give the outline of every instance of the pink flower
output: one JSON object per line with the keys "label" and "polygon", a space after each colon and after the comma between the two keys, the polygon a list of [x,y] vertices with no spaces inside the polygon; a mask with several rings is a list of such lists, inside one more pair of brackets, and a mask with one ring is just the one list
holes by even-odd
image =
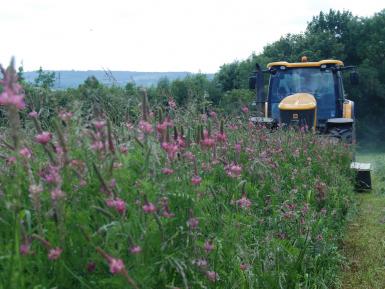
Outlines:
{"label": "pink flower", "polygon": [[146,202],[142,207],[144,212],[147,213],[154,213],[156,210],[156,208],[154,204],[150,202]]}
{"label": "pink flower", "polygon": [[168,125],[168,124],[165,120],[164,122],[157,124],[156,128],[157,128],[158,133],[162,134],[162,133],[166,132]]}
{"label": "pink flower", "polygon": [[53,184],[59,184],[61,181],[62,180],[60,175],[59,168],[59,167],[54,166],[50,165],[46,167],[39,173],[39,174],[45,182]]}
{"label": "pink flower", "polygon": [[210,148],[214,146],[215,144],[215,140],[213,138],[209,137],[205,137],[201,142],[202,146],[205,148]]}
{"label": "pink flower", "polygon": [[127,154],[128,153],[128,149],[126,145],[121,145],[119,149],[122,154]]}
{"label": "pink flower", "polygon": [[139,123],[139,128],[143,133],[148,134],[152,132],[153,130],[152,126],[149,122],[142,120]]}
{"label": "pink flower", "polygon": [[184,137],[180,136],[178,136],[176,142],[179,148],[183,148],[187,145],[186,144]]}
{"label": "pink flower", "polygon": [[243,113],[247,114],[249,111],[248,107],[247,106],[243,106],[241,109]]}
{"label": "pink flower", "polygon": [[210,253],[214,248],[214,246],[211,241],[207,240],[206,240],[204,244],[204,248],[206,252],[206,253]]}
{"label": "pink flower", "polygon": [[246,197],[246,193],[243,193],[243,194],[242,198],[236,201],[236,205],[240,207],[241,208],[245,209],[250,208],[251,205],[251,201]]}
{"label": "pink flower", "polygon": [[2,73],[4,77],[0,82],[3,88],[2,92],[0,94],[0,105],[12,105],[19,109],[24,109],[25,107],[24,96],[21,85],[17,82],[18,78],[17,74],[13,66],[13,59],[11,64],[6,70],[0,66]]}
{"label": "pink flower", "polygon": [[167,152],[168,158],[172,160],[173,159],[175,159],[176,155],[177,151],[178,153],[179,148],[177,144],[167,142],[163,142],[161,145],[163,149]]}
{"label": "pink flower", "polygon": [[94,120],[93,123],[96,129],[99,130],[103,128],[106,124],[106,121],[102,120]]}
{"label": "pink flower", "polygon": [[227,138],[227,135],[224,133],[220,133],[220,132],[216,134],[216,140],[219,142],[226,142]]}
{"label": "pink flower", "polygon": [[210,117],[215,118],[217,117],[217,113],[214,111],[210,111],[209,113]]}
{"label": "pink flower", "polygon": [[132,246],[130,249],[130,253],[133,254],[137,254],[141,253],[142,250],[140,246],[136,245]]}
{"label": "pink flower", "polygon": [[67,122],[72,118],[73,114],[72,112],[60,111],[59,114],[60,119],[65,122]]}
{"label": "pink flower", "polygon": [[113,274],[117,274],[123,272],[125,270],[125,266],[122,260],[120,259],[110,258],[109,262],[110,272]]}
{"label": "pink flower", "polygon": [[9,156],[6,160],[6,164],[9,165],[14,165],[12,164],[16,163],[17,160],[16,157],[12,156],[10,158]]}
{"label": "pink flower", "polygon": [[169,98],[168,101],[168,106],[169,104],[170,108],[175,109],[177,105],[176,104],[176,103],[173,98]]}
{"label": "pink flower", "polygon": [[87,263],[87,267],[86,267],[88,272],[91,273],[95,271],[96,267],[96,266],[95,262],[91,262],[93,261]]}
{"label": "pink flower", "polygon": [[43,193],[43,189],[42,186],[38,185],[35,185],[33,184],[29,186],[29,191],[32,196],[35,196],[41,193],[42,191]]}
{"label": "pink flower", "polygon": [[115,209],[118,213],[123,214],[125,213],[126,209],[126,204],[122,199],[118,198],[114,199],[107,199],[106,202],[107,206]]}
{"label": "pink flower", "polygon": [[188,227],[193,230],[194,230],[198,227],[199,223],[199,220],[197,218],[193,217],[191,217],[187,222]]}
{"label": "pink flower", "polygon": [[228,176],[235,178],[236,178],[240,176],[242,172],[242,167],[236,164],[232,163],[232,164],[225,166],[225,170]]}
{"label": "pink flower", "polygon": [[194,175],[191,179],[192,184],[197,186],[198,185],[201,183],[202,179],[200,176],[195,175],[195,177]]}
{"label": "pink flower", "polygon": [[56,188],[52,191],[51,192],[51,199],[54,201],[56,201],[60,199],[64,198],[65,194],[60,188]]}
{"label": "pink flower", "polygon": [[48,257],[49,260],[55,260],[59,259],[60,256],[63,250],[61,248],[57,247],[56,248],[52,248],[49,250]]}
{"label": "pink flower", "polygon": [[19,150],[20,155],[24,157],[25,158],[30,159],[32,155],[32,153],[30,149],[25,147]]}
{"label": "pink flower", "polygon": [[37,118],[38,117],[38,113],[35,111],[31,111],[28,115],[32,118]]}
{"label": "pink flower", "polygon": [[43,132],[35,136],[35,140],[39,143],[44,145],[51,141],[52,137],[52,134],[49,132]]}
{"label": "pink flower", "polygon": [[166,175],[170,175],[174,173],[174,170],[169,168],[163,168],[161,171],[162,173]]}
{"label": "pink flower", "polygon": [[209,280],[209,281],[214,282],[216,282],[219,278],[218,272],[217,274],[215,271],[206,271],[206,275]]}
{"label": "pink flower", "polygon": [[163,217],[167,218],[171,218],[175,217],[175,214],[170,212],[168,208],[164,208],[164,210],[162,214]]}
{"label": "pink flower", "polygon": [[103,150],[104,146],[103,142],[99,140],[94,141],[91,145],[91,149],[96,151],[100,151]]}
{"label": "pink flower", "polygon": [[122,199],[118,198],[116,199],[115,200],[114,206],[118,213],[123,214],[125,212],[126,208],[126,204]]}
{"label": "pink flower", "polygon": [[230,130],[234,131],[238,129],[238,126],[234,124],[229,124],[228,126]]}
{"label": "pink flower", "polygon": [[184,157],[189,160],[191,161],[195,160],[195,157],[193,153],[188,151],[184,153]]}
{"label": "pink flower", "polygon": [[240,269],[243,271],[247,270],[249,268],[249,264],[243,263],[240,264]]}
{"label": "pink flower", "polygon": [[238,154],[239,153],[241,152],[241,144],[237,143],[234,145],[234,148]]}
{"label": "pink flower", "polygon": [[19,250],[21,255],[25,256],[26,255],[30,254],[30,244],[28,243],[23,243],[22,245],[21,243]]}

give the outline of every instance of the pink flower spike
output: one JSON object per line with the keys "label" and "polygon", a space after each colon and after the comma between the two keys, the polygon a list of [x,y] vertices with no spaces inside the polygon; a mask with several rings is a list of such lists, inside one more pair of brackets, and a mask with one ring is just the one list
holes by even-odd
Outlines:
{"label": "pink flower spike", "polygon": [[32,153],[30,149],[25,147],[19,150],[20,155],[27,159],[30,159],[32,155]]}
{"label": "pink flower spike", "polygon": [[61,248],[57,247],[56,248],[52,248],[49,250],[48,257],[49,260],[55,260],[59,259],[61,254],[63,250]]}
{"label": "pink flower spike", "polygon": [[32,118],[37,118],[38,117],[38,113],[35,111],[31,111],[28,115]]}
{"label": "pink flower spike", "polygon": [[239,153],[241,152],[241,144],[237,143],[234,145],[234,148],[238,154]]}
{"label": "pink flower spike", "polygon": [[174,170],[169,168],[163,168],[161,171],[162,173],[166,175],[170,175],[174,173]]}
{"label": "pink flower spike", "polygon": [[236,164],[232,163],[232,164],[226,166],[225,168],[227,175],[231,177],[236,178],[240,176],[242,172],[242,167]]}
{"label": "pink flower spike", "polygon": [[126,210],[126,204],[122,199],[118,198],[114,200],[114,206],[117,212],[121,214],[124,214]]}
{"label": "pink flower spike", "polygon": [[149,122],[142,120],[139,123],[139,128],[142,132],[146,134],[150,134],[153,130],[152,126]]}
{"label": "pink flower spike", "polygon": [[5,70],[1,67],[0,67],[4,77],[0,82],[2,86],[2,91],[0,94],[0,105],[7,105],[14,106],[18,109],[24,109],[25,107],[24,96],[21,85],[17,82],[18,78],[17,74],[14,68],[14,60],[12,59],[10,66]]}
{"label": "pink flower spike", "polygon": [[168,124],[165,120],[164,122],[157,124],[156,128],[157,128],[158,133],[162,134],[163,133],[167,130]]}
{"label": "pink flower spike", "polygon": [[52,134],[49,132],[42,132],[42,133],[35,136],[35,140],[39,143],[44,145],[51,141],[52,137]]}
{"label": "pink flower spike", "polygon": [[67,122],[72,118],[73,114],[72,112],[62,111],[59,112],[59,117],[60,117],[62,121]]}
{"label": "pink flower spike", "polygon": [[141,253],[142,250],[140,246],[136,245],[132,246],[130,249],[130,253],[133,254],[137,254]]}
{"label": "pink flower spike", "polygon": [[6,160],[6,164],[8,165],[12,165],[15,164],[17,160],[16,157],[12,156],[10,158],[9,156]]}
{"label": "pink flower spike", "polygon": [[155,205],[150,202],[148,202],[142,206],[143,209],[145,213],[153,213],[157,210],[156,209]]}
{"label": "pink flower spike", "polygon": [[248,107],[247,106],[243,106],[241,109],[243,113],[247,114],[249,111]]}
{"label": "pink flower spike", "polygon": [[206,253],[210,253],[214,248],[214,246],[211,241],[207,240],[206,240],[204,244],[204,248],[206,252]]}
{"label": "pink flower spike", "polygon": [[214,282],[216,282],[219,278],[218,272],[217,274],[215,271],[206,271],[206,275],[209,280],[209,281]]}
{"label": "pink flower spike", "polygon": [[112,274],[117,274],[123,272],[125,270],[125,266],[122,260],[120,259],[111,258],[109,261],[109,265],[110,271]]}
{"label": "pink flower spike", "polygon": [[23,243],[22,245],[21,243],[19,250],[21,255],[25,256],[29,254],[30,254],[30,244],[28,243]]}
{"label": "pink flower spike", "polygon": [[96,129],[99,130],[103,128],[106,124],[106,121],[102,120],[96,120],[94,121],[93,122],[93,123]]}
{"label": "pink flower spike", "polygon": [[168,104],[170,108],[175,109],[177,106],[175,100],[173,98],[169,98],[168,100]]}
{"label": "pink flower spike", "polygon": [[246,196],[246,194],[243,194],[242,198],[236,201],[236,205],[243,209],[245,209],[250,208],[251,204],[251,202]]}
{"label": "pink flower spike", "polygon": [[201,183],[202,179],[200,176],[195,175],[195,177],[194,175],[191,179],[192,184],[197,186],[198,185]]}
{"label": "pink flower spike", "polygon": [[224,133],[220,133],[220,132],[216,134],[216,140],[219,142],[226,142],[227,138],[227,135]]}
{"label": "pink flower spike", "polygon": [[247,270],[249,267],[249,265],[245,263],[241,263],[240,265],[240,269],[243,271]]}
{"label": "pink flower spike", "polygon": [[128,149],[126,145],[121,145],[119,149],[122,154],[127,154],[128,153]]}
{"label": "pink flower spike", "polygon": [[187,224],[191,230],[195,230],[197,228],[199,224],[199,220],[196,218],[193,217],[191,218],[187,221]]}
{"label": "pink flower spike", "polygon": [[217,117],[217,113],[214,111],[210,111],[209,113],[210,117],[215,118]]}
{"label": "pink flower spike", "polygon": [[56,201],[65,197],[65,193],[59,188],[55,188],[52,192],[51,190],[51,199],[54,201]]}

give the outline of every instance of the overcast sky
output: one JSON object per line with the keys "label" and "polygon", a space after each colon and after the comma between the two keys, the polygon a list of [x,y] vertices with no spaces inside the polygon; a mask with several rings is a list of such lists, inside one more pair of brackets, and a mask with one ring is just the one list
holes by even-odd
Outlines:
{"label": "overcast sky", "polygon": [[13,54],[16,58],[17,63],[23,62],[25,70],[36,70],[42,65],[43,69],[62,70],[83,70],[107,68],[111,70],[216,72],[222,64],[247,58],[252,52],[260,53],[265,45],[278,39],[282,35],[304,31],[308,22],[322,10],[327,11],[331,8],[340,10],[347,9],[360,16],[371,16],[385,7],[384,0],[353,1],[349,0],[239,0],[235,1],[219,0],[49,0],[0,0],[0,25],[1,29],[0,62],[5,65]]}

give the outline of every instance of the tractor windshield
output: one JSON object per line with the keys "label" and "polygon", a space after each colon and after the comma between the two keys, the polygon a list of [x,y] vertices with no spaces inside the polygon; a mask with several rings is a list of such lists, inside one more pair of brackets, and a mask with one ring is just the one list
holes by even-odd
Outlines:
{"label": "tractor windshield", "polygon": [[271,76],[269,91],[269,101],[271,105],[272,118],[279,118],[279,112],[278,105],[282,99],[291,94],[304,92],[312,94],[316,98],[317,104],[317,118],[324,120],[336,117],[336,109],[337,105],[336,88],[335,82],[337,81],[331,70],[321,70],[317,67],[313,68],[288,68],[284,70],[277,70],[276,74]]}

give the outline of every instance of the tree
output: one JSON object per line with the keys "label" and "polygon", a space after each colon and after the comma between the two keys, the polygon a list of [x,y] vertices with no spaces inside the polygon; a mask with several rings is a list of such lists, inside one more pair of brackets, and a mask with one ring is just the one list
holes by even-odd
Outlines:
{"label": "tree", "polygon": [[55,81],[56,75],[55,77],[55,72],[44,72],[41,66],[37,72],[38,76],[35,79],[35,85],[46,89],[51,88],[53,88]]}

